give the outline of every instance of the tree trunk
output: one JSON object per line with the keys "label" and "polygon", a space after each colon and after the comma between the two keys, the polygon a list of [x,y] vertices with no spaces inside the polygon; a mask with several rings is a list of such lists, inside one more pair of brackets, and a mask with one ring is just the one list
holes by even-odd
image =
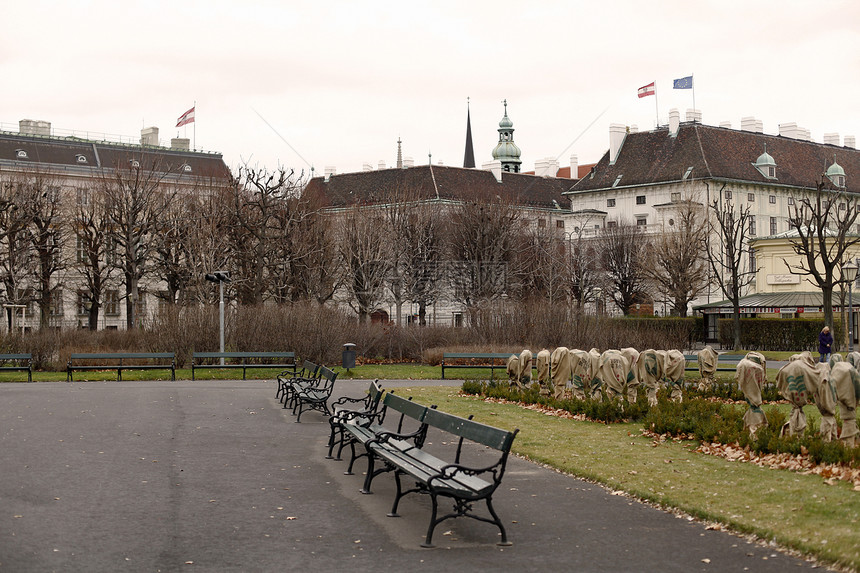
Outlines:
{"label": "tree trunk", "polygon": [[100,302],[94,301],[91,305],[89,310],[88,317],[88,329],[95,332],[98,328],[98,320],[100,308]]}

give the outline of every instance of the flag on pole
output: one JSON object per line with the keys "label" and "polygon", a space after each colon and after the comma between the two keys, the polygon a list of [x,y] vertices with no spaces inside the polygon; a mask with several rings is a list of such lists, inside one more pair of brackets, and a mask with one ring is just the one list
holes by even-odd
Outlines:
{"label": "flag on pole", "polygon": [[673,89],[693,89],[693,76],[682,77],[684,78],[675,79],[673,83]]}
{"label": "flag on pole", "polygon": [[190,109],[180,116],[177,121],[176,128],[190,123],[195,122],[195,106]]}
{"label": "flag on pole", "polygon": [[638,97],[641,98],[648,96],[655,95],[655,82],[651,82],[651,83],[642,87],[638,88]]}

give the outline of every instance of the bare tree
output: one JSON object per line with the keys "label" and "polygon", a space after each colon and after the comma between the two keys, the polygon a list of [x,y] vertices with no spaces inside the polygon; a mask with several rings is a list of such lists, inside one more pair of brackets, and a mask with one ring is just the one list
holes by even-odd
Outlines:
{"label": "bare tree", "polygon": [[672,301],[672,315],[686,317],[688,304],[707,288],[709,271],[706,254],[708,231],[707,208],[699,203],[691,200],[685,200],[677,203],[664,231],[652,239],[649,251],[649,263],[645,266],[646,275],[658,292]]}
{"label": "bare tree", "polygon": [[198,221],[194,214],[199,213],[199,201],[196,191],[189,190],[176,196],[164,212],[162,220],[158,223],[158,231],[153,235],[154,248],[152,264],[152,275],[164,284],[166,291],[155,293],[157,297],[172,305],[180,302],[180,298],[192,281],[195,269],[192,263],[192,250],[195,245],[195,231],[198,225]]}
{"label": "bare tree", "polygon": [[558,229],[544,225],[529,228],[522,233],[520,246],[517,250],[519,261],[517,268],[519,272],[519,284],[520,298],[543,298],[551,304],[568,300],[571,285],[570,268],[562,233]]}
{"label": "bare tree", "polygon": [[450,257],[450,275],[454,298],[467,306],[471,311],[480,303],[497,299],[509,292],[512,277],[516,276],[515,262],[518,237],[521,229],[519,214],[511,205],[498,200],[485,202],[468,202],[454,208],[450,214],[446,232]]}
{"label": "bare tree", "polygon": [[339,256],[337,234],[327,218],[318,210],[312,209],[301,223],[297,234],[300,256],[296,257],[293,266],[293,276],[296,287],[294,291],[294,300],[306,299],[315,301],[321,305],[332,299],[341,284],[342,274],[338,270]]}
{"label": "bare tree", "polygon": [[290,286],[289,269],[297,254],[293,248],[294,234],[306,212],[300,204],[301,175],[282,169],[272,173],[262,170],[241,168],[238,176],[227,189],[231,199],[231,221],[228,235],[233,253],[234,283],[239,301],[244,304],[261,304],[269,293],[279,300],[290,300]]}
{"label": "bare tree", "polygon": [[442,268],[441,257],[443,249],[443,226],[442,217],[439,207],[435,205],[415,205],[410,212],[402,243],[404,254],[404,291],[409,300],[418,305],[418,323],[425,327],[427,307],[436,301],[442,288]]}
{"label": "bare tree", "polygon": [[[27,305],[33,301],[32,289],[27,287],[27,278],[29,273],[31,254],[28,233],[32,218],[32,204],[27,185],[18,177],[0,180],[0,280],[5,291],[6,304]],[[8,327],[11,331],[13,309],[9,309],[7,315]]]}
{"label": "bare tree", "polygon": [[755,279],[755,269],[750,265],[744,270],[743,262],[745,258],[749,261],[748,242],[750,226],[755,221],[751,218],[749,204],[737,206],[726,195],[726,186],[724,183],[710,207],[713,216],[709,224],[708,260],[714,277],[727,300],[731,301],[733,306],[734,348],[741,348],[740,331],[740,299],[746,288]]}
{"label": "bare tree", "polygon": [[147,274],[155,245],[154,236],[176,194],[176,189],[162,183],[169,171],[160,168],[159,162],[153,163],[148,169],[132,162],[127,165],[117,165],[102,181],[110,227],[111,239],[116,249],[114,264],[120,273],[125,287],[126,325],[129,330],[136,326],[142,278]]}
{"label": "bare tree", "polygon": [[389,229],[384,223],[383,213],[370,209],[363,209],[357,206],[343,214],[339,222],[341,233],[339,240],[339,247],[344,286],[349,294],[349,304],[358,314],[359,322],[366,322],[369,315],[374,311],[384,295],[385,281],[390,272],[391,248]]}
{"label": "bare tree", "polygon": [[610,295],[615,305],[626,315],[630,313],[632,306],[646,294],[646,274],[648,243],[646,236],[637,226],[619,220],[615,225],[609,225],[602,230],[600,237],[600,244],[602,267],[606,275],[606,279],[610,285]]}
{"label": "bare tree", "polygon": [[110,239],[110,223],[104,197],[93,189],[86,187],[75,189],[76,196],[74,213],[70,222],[76,243],[74,265],[84,284],[82,298],[88,314],[88,329],[95,331],[98,327],[98,322],[103,300],[104,291],[109,282],[114,267],[108,262],[108,246]]}
{"label": "bare tree", "polygon": [[855,196],[827,185],[824,175],[811,195],[796,198],[788,221],[796,236],[790,240],[795,253],[801,256],[799,264],[792,264],[784,260],[791,273],[804,276],[822,290],[825,324],[833,326],[833,289],[841,280],[840,266],[847,261],[846,254],[855,250],[860,238],[852,229],[858,217],[858,202]]}

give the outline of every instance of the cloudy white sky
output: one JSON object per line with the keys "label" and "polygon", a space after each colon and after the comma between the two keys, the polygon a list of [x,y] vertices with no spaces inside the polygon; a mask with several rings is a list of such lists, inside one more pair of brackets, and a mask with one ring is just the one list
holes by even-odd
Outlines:
{"label": "cloudy white sky", "polygon": [[[336,166],[338,173],[359,170],[363,164],[395,163],[397,137],[403,141],[403,154],[421,163],[463,164],[466,102],[469,97],[476,162],[490,161],[505,98],[526,171],[542,158],[557,157],[564,166],[575,153],[582,164],[597,161],[607,148],[609,123],[637,124],[641,131],[667,121],[669,108],[692,108],[692,91],[672,89],[672,79],[695,74],[695,102],[707,125],[729,120],[738,129],[742,117],[753,116],[763,121],[765,133],[778,133],[778,123],[796,122],[820,142],[825,132],[860,136],[860,4],[856,0],[702,1],[676,0],[568,1],[297,1],[80,1],[3,0],[4,33],[0,36],[0,73],[6,88],[0,91],[2,129],[14,131],[23,118],[50,121],[54,129],[138,138],[142,126],[158,126],[164,142],[178,135],[193,138],[197,148],[221,152],[231,169],[247,162],[255,167],[304,169]],[[197,124],[175,129],[176,118],[197,102]],[[656,80],[657,97],[637,98],[637,88]]]}

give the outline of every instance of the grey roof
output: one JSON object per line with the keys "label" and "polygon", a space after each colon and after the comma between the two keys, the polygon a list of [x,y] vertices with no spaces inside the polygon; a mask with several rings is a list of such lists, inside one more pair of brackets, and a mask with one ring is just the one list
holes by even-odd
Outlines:
{"label": "grey roof", "polygon": [[[757,293],[740,298],[740,306],[748,312],[750,308],[763,309],[793,308],[800,307],[821,307],[823,300],[822,291],[813,292]],[[718,309],[730,309],[734,306],[729,299],[695,306],[693,310]],[[761,310],[758,312],[777,312],[773,310]]]}

